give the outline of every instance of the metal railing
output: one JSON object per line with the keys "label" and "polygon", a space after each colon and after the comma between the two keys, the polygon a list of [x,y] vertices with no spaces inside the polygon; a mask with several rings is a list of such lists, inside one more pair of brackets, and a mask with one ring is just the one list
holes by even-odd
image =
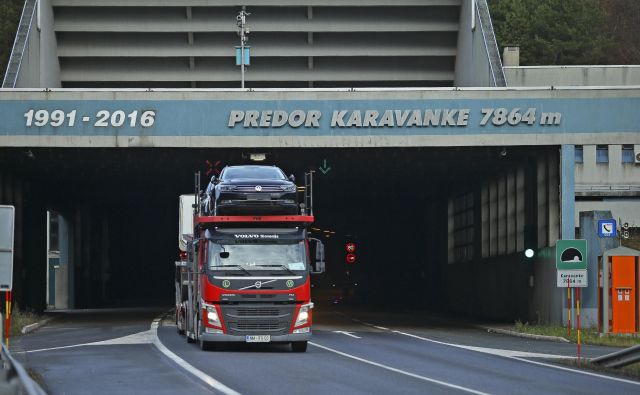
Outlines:
{"label": "metal railing", "polygon": [[596,358],[595,358],[590,361],[594,364],[610,368],[617,368],[626,366],[635,363],[640,362],[640,344],[632,347],[619,351]]}
{"label": "metal railing", "polygon": [[17,80],[18,75],[28,40],[29,33],[36,8],[37,0],[26,0],[23,9],[18,26],[11,53],[2,84],[2,88],[14,88]]}
{"label": "metal railing", "polygon": [[476,0],[475,4],[478,15],[478,19],[480,23],[481,33],[483,37],[492,79],[495,87],[506,87],[506,80],[503,69],[491,19],[488,5],[486,0]]}
{"label": "metal railing", "polygon": [[5,346],[3,344],[1,348],[2,370],[2,380],[0,380],[2,384],[2,394],[28,395],[46,395],[46,393],[28,374],[22,365],[13,358]]}

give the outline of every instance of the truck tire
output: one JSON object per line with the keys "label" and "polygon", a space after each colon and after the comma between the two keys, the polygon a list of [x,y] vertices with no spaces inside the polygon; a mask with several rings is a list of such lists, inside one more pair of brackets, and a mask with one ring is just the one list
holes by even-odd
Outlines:
{"label": "truck tire", "polygon": [[308,343],[307,341],[293,341],[295,342],[291,342],[292,351],[295,352],[306,352]]}
{"label": "truck tire", "polygon": [[197,329],[196,329],[198,334],[197,338],[198,344],[201,350],[206,351],[212,350],[211,349],[210,342],[204,341],[201,336],[203,327],[202,328],[202,323],[199,317],[198,316],[197,323]]}

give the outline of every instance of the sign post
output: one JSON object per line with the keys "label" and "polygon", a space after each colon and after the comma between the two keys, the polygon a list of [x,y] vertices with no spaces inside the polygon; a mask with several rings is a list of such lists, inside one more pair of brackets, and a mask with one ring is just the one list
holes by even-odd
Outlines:
{"label": "sign post", "polygon": [[11,206],[0,205],[0,291],[6,291],[5,300],[6,313],[5,318],[5,343],[8,348],[9,345],[9,333],[11,308],[13,268],[14,244],[14,228],[15,208]]}
{"label": "sign post", "polygon": [[[558,240],[556,246],[557,286],[561,288],[567,287],[568,317],[568,334],[570,337],[571,331],[571,312],[572,304],[569,290],[577,287],[576,294],[577,355],[578,363],[580,362],[580,288],[588,287],[587,264],[587,244],[586,240]],[[601,229],[609,230],[608,226]]]}

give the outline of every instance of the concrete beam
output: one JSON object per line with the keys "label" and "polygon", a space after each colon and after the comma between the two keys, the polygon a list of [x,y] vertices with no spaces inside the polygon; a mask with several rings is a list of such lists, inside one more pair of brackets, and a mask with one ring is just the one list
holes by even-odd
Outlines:
{"label": "concrete beam", "polygon": [[[389,0],[252,0],[241,3],[247,6],[330,6],[334,7],[357,6],[389,6]],[[209,0],[109,0],[108,7],[178,7],[182,6],[205,7],[220,7],[239,6],[238,0],[218,0],[214,3]],[[393,2],[393,6],[459,6],[463,0],[398,0]],[[107,6],[103,0],[53,0],[52,2],[54,7],[98,7],[103,8]]]}

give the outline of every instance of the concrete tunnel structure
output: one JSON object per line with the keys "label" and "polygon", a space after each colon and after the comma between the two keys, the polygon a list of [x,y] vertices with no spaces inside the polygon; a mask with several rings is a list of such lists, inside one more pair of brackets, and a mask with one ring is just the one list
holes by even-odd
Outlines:
{"label": "concrete tunnel structure", "polygon": [[[23,42],[17,40],[0,96],[0,202],[17,206],[15,297],[19,304],[38,309],[82,308],[172,303],[178,195],[193,192],[193,171],[249,162],[249,153],[266,153],[267,161],[302,180],[303,172],[330,165],[329,173],[316,172],[315,205],[317,228],[336,232],[327,239],[328,273],[315,279],[317,288],[357,284],[358,302],[430,308],[508,320],[561,322],[563,297],[557,287],[551,251],[557,239],[575,237],[576,147],[640,145],[640,90],[636,87],[507,87],[485,1],[402,1],[385,8],[379,2],[309,1],[298,4],[267,0],[254,2],[254,55],[245,90],[232,89],[238,76],[225,49],[235,25],[227,26],[221,16],[238,12],[238,2],[116,2],[106,7],[95,1],[52,0],[24,6]],[[344,264],[343,242],[356,238],[359,251],[356,265]],[[281,38],[288,43],[286,56],[275,52]],[[536,251],[535,259],[527,259],[522,252],[529,247]],[[401,21],[411,32],[396,27]],[[370,23],[384,17],[388,23]]]}

